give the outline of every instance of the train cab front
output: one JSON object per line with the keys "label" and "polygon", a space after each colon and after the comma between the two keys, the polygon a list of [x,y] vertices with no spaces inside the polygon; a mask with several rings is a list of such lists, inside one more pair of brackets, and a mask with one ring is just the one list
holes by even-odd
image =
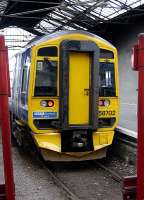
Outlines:
{"label": "train cab front", "polygon": [[32,76],[33,81],[29,82],[33,89],[33,93],[32,98],[29,96],[29,121],[32,131],[32,135],[36,144],[45,160],[60,161],[77,161],[94,159],[104,157],[105,153],[105,147],[112,143],[113,131],[109,131],[110,134],[107,137],[107,133],[103,131],[103,133],[98,132],[98,125],[99,121],[98,116],[99,104],[99,61],[100,49],[95,42],[86,40],[64,40],[58,45],[51,45],[43,47],[37,47],[35,50],[33,67],[35,72]]}

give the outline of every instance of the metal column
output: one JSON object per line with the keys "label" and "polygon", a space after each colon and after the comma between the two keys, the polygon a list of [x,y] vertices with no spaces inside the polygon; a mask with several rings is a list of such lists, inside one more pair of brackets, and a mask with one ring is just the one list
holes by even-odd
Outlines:
{"label": "metal column", "polygon": [[138,139],[137,144],[138,142],[137,153],[137,177],[126,177],[124,181],[124,197],[123,195],[124,200],[135,200],[133,199],[140,200],[144,200],[144,34],[139,34],[138,42],[139,43],[135,45],[133,49],[133,69],[137,71],[138,71],[138,117]]}
{"label": "metal column", "polygon": [[8,63],[8,50],[6,46],[5,45],[4,37],[2,36],[0,36],[0,123],[2,135],[2,140],[4,168],[5,185],[0,185],[0,200],[15,200],[15,191],[14,186],[13,169],[12,162],[11,147],[11,139],[10,120],[9,113],[8,100],[8,96],[10,96],[9,76]]}

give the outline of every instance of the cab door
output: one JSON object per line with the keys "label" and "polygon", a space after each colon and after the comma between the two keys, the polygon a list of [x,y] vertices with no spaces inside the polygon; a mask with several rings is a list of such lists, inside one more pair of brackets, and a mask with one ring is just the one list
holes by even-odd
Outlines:
{"label": "cab door", "polygon": [[89,123],[89,110],[90,112],[89,106],[90,86],[90,74],[91,68],[90,61],[91,63],[91,58],[89,53],[79,52],[71,52],[69,55],[69,100],[68,105],[69,109],[68,116],[68,121],[70,125],[77,125],[75,124],[84,125],[88,125]]}

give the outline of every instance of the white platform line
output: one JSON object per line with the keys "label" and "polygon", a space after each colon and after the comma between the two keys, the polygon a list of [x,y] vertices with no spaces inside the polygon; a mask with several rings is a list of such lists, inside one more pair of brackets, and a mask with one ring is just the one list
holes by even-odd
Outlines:
{"label": "white platform line", "polygon": [[119,104],[123,105],[134,106],[136,106],[138,105],[134,103],[130,103],[124,102]]}
{"label": "white platform line", "polygon": [[116,130],[122,133],[132,137],[135,138],[137,138],[137,132],[133,131],[123,127],[119,126],[117,126]]}

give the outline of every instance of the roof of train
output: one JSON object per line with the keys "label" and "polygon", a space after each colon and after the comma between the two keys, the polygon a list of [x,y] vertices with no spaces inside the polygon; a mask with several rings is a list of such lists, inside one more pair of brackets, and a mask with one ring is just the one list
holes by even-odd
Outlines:
{"label": "roof of train", "polygon": [[44,42],[51,39],[61,36],[68,34],[76,34],[74,33],[86,35],[93,37],[94,37],[101,40],[112,47],[114,47],[111,43],[97,35],[93,34],[89,32],[80,30],[78,31],[73,30],[71,31],[60,31],[47,35],[41,37],[37,37],[27,44],[25,47],[28,48],[32,47],[34,45],[38,44],[42,42]]}

